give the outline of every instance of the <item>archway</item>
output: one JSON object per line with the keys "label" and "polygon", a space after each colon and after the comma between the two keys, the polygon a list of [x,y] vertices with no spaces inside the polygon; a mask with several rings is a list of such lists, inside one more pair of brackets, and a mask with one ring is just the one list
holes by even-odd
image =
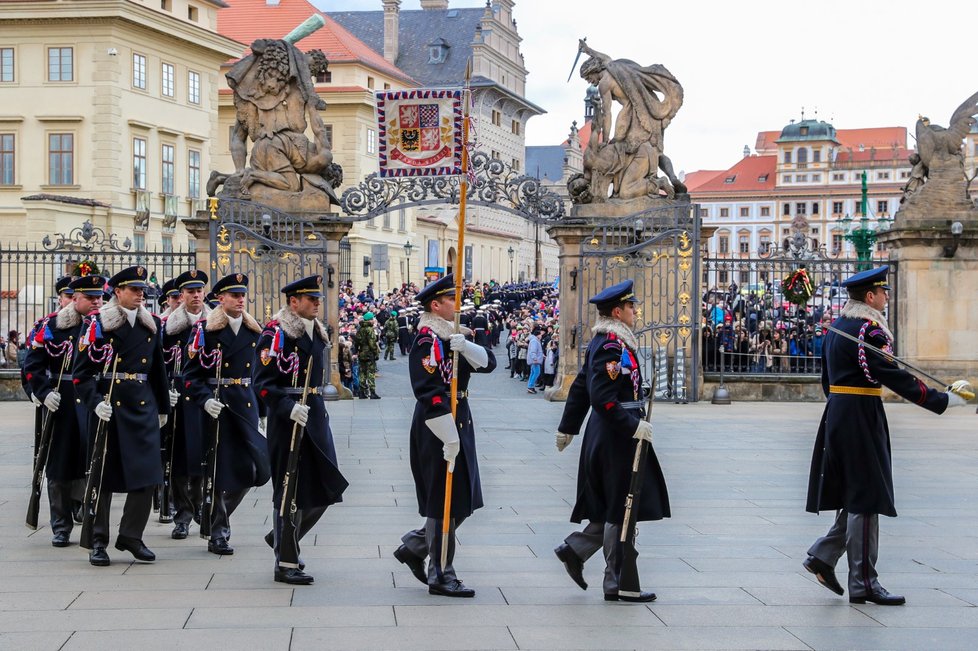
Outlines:
{"label": "archway", "polygon": [[453,247],[449,247],[447,255],[446,274],[450,274],[453,273],[456,262],[456,249]]}

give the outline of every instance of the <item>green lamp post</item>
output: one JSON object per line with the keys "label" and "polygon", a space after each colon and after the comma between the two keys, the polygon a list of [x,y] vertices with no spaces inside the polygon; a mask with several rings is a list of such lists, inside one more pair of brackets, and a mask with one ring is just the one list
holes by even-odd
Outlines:
{"label": "green lamp post", "polygon": [[890,220],[884,216],[878,217],[876,229],[870,227],[867,179],[867,173],[863,171],[861,177],[862,182],[860,208],[861,217],[858,221],[858,226],[854,226],[855,221],[848,214],[839,221],[844,230],[844,239],[852,243],[856,251],[858,261],[857,270],[864,270],[872,267],[872,252],[880,233],[888,230],[890,226]]}

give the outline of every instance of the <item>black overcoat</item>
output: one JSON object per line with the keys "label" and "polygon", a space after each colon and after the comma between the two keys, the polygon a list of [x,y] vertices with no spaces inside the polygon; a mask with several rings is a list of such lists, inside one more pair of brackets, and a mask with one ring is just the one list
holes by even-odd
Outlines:
{"label": "black overcoat", "polygon": [[[442,441],[435,436],[424,421],[451,413],[450,387],[453,370],[453,358],[449,343],[451,324],[441,319],[443,339],[426,324],[432,317],[425,313],[422,319],[409,356],[409,372],[416,403],[410,431],[410,461],[415,484],[420,516],[439,519],[443,518],[446,474]],[[459,430],[460,446],[453,474],[451,514],[454,518],[466,517],[484,505],[476,450],[475,431],[468,399],[463,397],[457,402],[456,421]],[[496,368],[496,359],[488,348],[488,366],[476,369],[460,354],[457,391],[467,392],[471,375],[475,373],[490,373]]]}
{"label": "black overcoat", "polygon": [[[340,502],[348,484],[338,468],[336,452],[321,389],[326,382],[326,333],[320,322],[316,321],[312,339],[307,335],[298,316],[285,307],[274,320],[266,324],[258,343],[259,353],[255,375],[256,392],[268,409],[267,435],[272,474],[274,504],[280,504],[294,423],[290,416],[293,406],[299,402],[309,359],[313,362],[310,386],[320,388],[320,392],[309,396],[306,403],[310,408],[308,421],[301,439],[297,479],[297,508],[323,507]],[[281,350],[276,351],[272,343],[280,330],[282,334]]]}
{"label": "black overcoat", "polygon": [[[633,359],[639,359],[635,351],[627,348],[621,337],[611,332],[598,332],[589,344],[583,365],[571,386],[558,431],[572,435],[577,434],[590,407],[591,413],[585,428],[579,465],[576,503],[570,520],[579,524],[582,520],[619,524],[623,523],[625,502],[629,489],[637,442],[633,437],[643,413],[642,407],[623,408],[622,404],[643,401],[641,370],[637,365],[627,374],[622,364],[623,351],[628,349]],[[642,489],[637,508],[637,521],[659,520],[671,515],[666,483],[654,449],[650,445],[646,459]]]}
{"label": "black overcoat", "polygon": [[[193,327],[199,319],[189,315],[182,305],[165,318],[162,336],[162,343],[170,379],[174,388],[181,394],[175,408],[176,416],[173,423],[168,423],[166,427],[173,433],[172,442],[172,455],[173,459],[172,476],[177,477],[199,477],[203,475],[203,466],[205,453],[204,436],[205,415],[200,407],[187,392],[184,370],[192,360],[191,352],[188,348],[192,337]],[[178,358],[181,363],[180,373],[175,374],[175,362]],[[201,320],[208,314],[206,306],[201,314]]]}
{"label": "black overcoat", "polygon": [[[53,414],[54,422],[45,472],[49,479],[62,482],[84,478],[87,469],[88,433],[89,410],[78,402],[72,378],[72,364],[81,327],[82,318],[72,303],[56,313],[49,315],[38,324],[42,341],[37,341],[33,338],[26,343],[30,346],[24,366],[24,373],[30,392],[43,402],[49,393],[57,389],[61,396],[60,408]],[[50,337],[45,340],[45,332],[50,333]],[[67,366],[62,374],[62,367],[66,362]]]}
{"label": "black overcoat", "polygon": [[194,329],[203,328],[203,336],[197,339],[204,344],[189,361],[184,372],[184,390],[201,410],[208,399],[215,397],[218,369],[223,380],[216,398],[226,406],[216,420],[205,414],[205,427],[212,437],[215,432],[215,425],[219,424],[215,486],[218,490],[235,491],[263,485],[269,481],[271,473],[267,442],[258,428],[259,404],[252,381],[257,361],[257,344],[263,328],[249,315],[244,315],[237,335],[227,323],[227,318],[222,308],[217,306],[208,316],[206,320],[195,325]]}
{"label": "black overcoat", "polygon": [[[883,385],[907,400],[940,415],[947,407],[947,396],[942,392],[929,388],[914,376],[893,363],[855,343],[830,331],[825,338],[822,351],[822,388],[828,400],[820,422],[812,457],[806,510],[810,512],[844,509],[850,513],[896,516],[891,464],[891,448],[887,422],[881,397],[831,393],[830,386],[876,389]],[[878,323],[867,319],[841,317],[834,322],[834,327],[884,350],[890,350],[892,343]]]}
{"label": "black overcoat", "polygon": [[[112,368],[112,359],[107,366],[105,355],[110,349],[118,359],[116,374],[145,375],[147,379],[118,379],[111,383],[111,403],[114,412],[107,426],[107,448],[102,487],[104,491],[126,492],[160,484],[163,480],[160,453],[159,415],[170,413],[167,385],[160,334],[162,322],[143,308],[139,308],[134,325],[130,326],[120,307],[113,301],[98,312],[93,312],[83,322],[73,368],[74,381],[78,397],[90,413],[110,390],[110,380],[96,377]],[[93,321],[97,321],[101,335],[92,342],[86,341]],[[92,417],[92,437],[99,421]]]}

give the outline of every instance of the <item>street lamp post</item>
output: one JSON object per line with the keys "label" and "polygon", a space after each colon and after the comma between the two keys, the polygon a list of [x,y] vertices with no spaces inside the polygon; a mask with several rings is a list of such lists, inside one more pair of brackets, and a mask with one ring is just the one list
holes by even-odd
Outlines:
{"label": "street lamp post", "polygon": [[410,285],[410,259],[411,255],[414,245],[408,240],[403,246],[405,252],[406,260],[406,280],[408,285]]}
{"label": "street lamp post", "polygon": [[890,220],[884,216],[877,218],[877,225],[875,229],[870,227],[870,220],[868,199],[867,178],[866,171],[862,172],[862,194],[860,206],[861,216],[857,227],[853,227],[855,221],[848,214],[839,221],[844,230],[844,239],[852,243],[856,251],[858,262],[857,267],[859,271],[872,267],[872,251],[880,233],[888,230],[890,226]]}
{"label": "street lamp post", "polygon": [[511,245],[507,250],[508,255],[510,260],[510,283],[513,283],[513,267],[514,261],[515,251]]}

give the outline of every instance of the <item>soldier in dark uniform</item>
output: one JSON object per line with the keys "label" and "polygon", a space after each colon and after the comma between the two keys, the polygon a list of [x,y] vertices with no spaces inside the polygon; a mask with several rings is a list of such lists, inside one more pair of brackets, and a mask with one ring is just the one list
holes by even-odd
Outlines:
{"label": "soldier in dark uniform", "polygon": [[[106,307],[89,315],[82,323],[81,336],[73,367],[74,384],[81,403],[107,424],[106,448],[101,493],[93,529],[94,546],[90,553],[90,564],[106,567],[110,562],[106,549],[109,537],[109,516],[113,491],[128,493],[115,545],[117,549],[131,552],[138,561],[155,561],[155,555],[143,544],[142,537],[151,510],[153,489],[163,481],[160,457],[160,429],[166,422],[170,407],[161,340],[162,322],[142,305],[146,286],[146,268],[138,266],[122,270],[109,280],[115,295]],[[105,400],[111,383],[111,403]]]}
{"label": "soldier in dark uniform", "polygon": [[[839,511],[829,532],[813,544],[803,565],[821,584],[840,595],[845,594],[834,573],[834,568],[843,552],[847,553],[849,597],[851,603],[873,603],[881,605],[902,605],[906,598],[888,592],[879,584],[877,571],[879,514],[896,517],[892,477],[890,444],[887,421],[882,404],[882,384],[908,401],[940,415],[950,406],[963,406],[967,402],[960,394],[972,391],[968,382],[958,381],[943,392],[928,388],[914,376],[878,354],[833,332],[828,332],[822,349],[822,388],[828,400],[819,427],[812,458],[806,511],[816,513],[827,510]],[[849,298],[832,327],[888,352],[892,350],[893,338],[882,312],[888,301],[887,266],[857,273],[844,282]]]}
{"label": "soldier in dark uniform", "polygon": [[[269,410],[267,432],[273,483],[273,530],[264,538],[275,550],[275,581],[304,586],[313,582],[313,577],[303,572],[300,559],[283,556],[281,542],[283,523],[279,516],[293,427],[297,422],[303,429],[297,471],[290,479],[297,482],[295,525],[296,542],[302,539],[320,519],[328,506],[342,501],[342,494],[349,485],[338,469],[335,447],[323,398],[323,389],[327,380],[326,355],[329,342],[325,328],[317,317],[322,296],[321,276],[310,276],[287,285],[282,290],[288,302],[266,326],[258,343],[259,357],[255,375],[256,391]],[[310,393],[305,406],[300,404],[307,366],[312,363]]]}
{"label": "soldier in dark uniform", "polygon": [[[565,449],[579,430],[590,408],[591,414],[586,426],[578,473],[577,499],[570,521],[577,523],[589,520],[583,531],[571,533],[555,551],[573,580],[583,589],[588,588],[582,574],[584,562],[603,546],[606,563],[603,585],[605,601],[651,602],[657,597],[651,592],[627,592],[619,590],[619,576],[626,571],[620,566],[638,554],[619,557],[623,545],[619,544],[635,451],[635,439],[648,441],[649,445],[640,500],[632,509],[637,522],[658,520],[671,515],[665,480],[653,449],[651,424],[643,419],[645,406],[636,337],[633,332],[636,298],[633,292],[633,281],[627,280],[600,292],[589,300],[597,306],[598,316],[582,367],[570,389],[556,437],[557,451]],[[637,568],[629,568],[637,575]]]}
{"label": "soldier in dark uniform", "polygon": [[157,300],[158,304],[161,309],[159,316],[163,318],[168,316],[182,303],[183,299],[180,291],[175,285],[175,279],[169,279],[161,287],[160,293]]}
{"label": "soldier in dark uniform", "polygon": [[485,311],[481,309],[477,309],[471,321],[470,326],[472,330],[475,343],[488,348],[492,347],[491,335],[490,330],[489,320]]}
{"label": "soldier in dark uniform", "polygon": [[[257,359],[256,348],[262,329],[256,320],[244,310],[248,283],[248,277],[241,273],[229,275],[214,284],[213,290],[220,303],[206,318],[195,325],[191,346],[192,354],[185,370],[186,394],[209,415],[207,427],[219,426],[213,510],[207,551],[219,555],[231,555],[234,551],[228,542],[230,535],[229,518],[252,487],[264,485],[270,479],[270,468],[266,441],[259,430],[259,402],[251,385]],[[219,400],[213,397],[219,384]]]}
{"label": "soldier in dark uniform", "polygon": [[175,422],[172,426],[171,453],[173,461],[172,467],[173,529],[170,536],[174,539],[187,539],[190,522],[198,519],[202,493],[203,464],[205,452],[203,441],[204,416],[201,406],[195,402],[187,392],[184,378],[175,372],[178,360],[181,370],[189,364],[191,357],[188,348],[194,325],[208,316],[210,309],[204,304],[205,286],[209,278],[202,270],[185,271],[174,280],[174,286],[181,294],[181,304],[166,317],[162,341],[170,379],[176,390],[171,390],[170,399],[176,410]]}
{"label": "soldier in dark uniform", "polygon": [[401,356],[407,355],[410,350],[411,343],[413,340],[412,329],[410,323],[410,315],[413,311],[411,307],[406,307],[399,310],[396,318],[398,333],[398,343]]}
{"label": "soldier in dark uniform", "polygon": [[[426,519],[424,526],[403,535],[401,545],[394,553],[395,558],[408,566],[419,581],[428,585],[429,593],[453,597],[472,597],[475,593],[458,579],[454,569],[455,529],[483,503],[475,440],[475,431],[467,399],[469,381],[472,373],[490,373],[497,365],[491,351],[467,339],[471,331],[455,335],[452,320],[454,309],[454,279],[451,273],[424,288],[417,296],[424,309],[409,359],[410,378],[417,402],[413,417],[410,438],[411,467],[415,482],[420,515]],[[450,534],[446,565],[441,567],[441,545],[446,476],[446,461],[453,474]],[[452,419],[450,390],[453,367],[453,351],[459,351],[457,418]],[[426,557],[429,561],[426,573],[424,566]]]}
{"label": "soldier in dark uniform", "polygon": [[72,297],[72,301],[39,323],[24,365],[27,382],[32,394],[37,397],[55,420],[45,470],[51,517],[52,545],[56,547],[67,547],[73,526],[73,511],[83,495],[88,445],[88,422],[90,411],[77,401],[71,370],[83,318],[101,306],[104,277],[91,275],[76,279],[66,286],[64,292]]}

